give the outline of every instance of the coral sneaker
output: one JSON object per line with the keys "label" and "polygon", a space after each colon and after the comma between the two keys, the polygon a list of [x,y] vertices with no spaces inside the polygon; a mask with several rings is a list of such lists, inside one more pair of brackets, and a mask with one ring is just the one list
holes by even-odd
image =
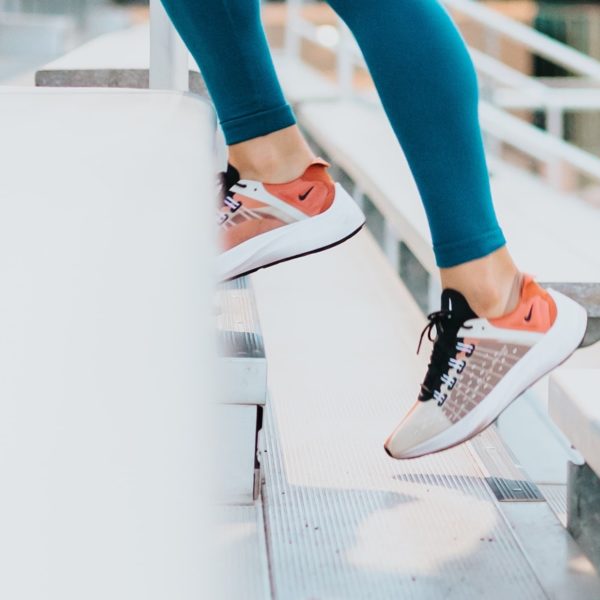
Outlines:
{"label": "coral sneaker", "polygon": [[283,261],[320,251],[343,242],[358,232],[366,221],[360,209],[340,184],[335,184],[325,169],[330,165],[322,159],[316,159],[299,178],[286,183],[276,184],[240,179],[236,170],[230,165],[227,172],[223,174],[223,204],[218,213],[222,252],[216,261],[220,280],[228,280]]}
{"label": "coral sneaker", "polygon": [[[385,443],[385,449],[390,456],[401,459],[413,458],[452,447],[471,438],[491,424],[505,408],[530,386],[570,356],[584,337],[587,320],[586,310],[569,298],[553,290],[544,291],[530,276],[525,276],[518,306],[513,312],[496,319],[478,318],[460,293],[447,289],[442,292],[442,309],[429,315],[429,323],[423,331],[434,344],[430,364],[417,401]],[[436,328],[436,337],[431,339],[432,329]]]}

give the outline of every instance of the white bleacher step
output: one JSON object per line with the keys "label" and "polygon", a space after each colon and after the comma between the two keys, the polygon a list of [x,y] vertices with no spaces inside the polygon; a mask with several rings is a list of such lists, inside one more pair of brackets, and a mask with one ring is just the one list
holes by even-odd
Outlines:
{"label": "white bleacher step", "polygon": [[583,465],[568,464],[567,503],[567,528],[595,565],[600,570],[600,369],[570,369],[564,368],[554,373],[550,379],[550,392],[549,411],[558,426],[586,461]]}
{"label": "white bleacher step", "polygon": [[[272,581],[277,597],[288,598],[497,598],[595,598],[599,592],[598,581],[569,567],[580,552],[545,502],[497,502],[489,485],[490,466],[504,459],[496,440],[489,436],[483,440],[488,459],[483,465],[477,460],[475,444],[465,444],[442,453],[409,461],[393,461],[382,451],[382,441],[412,403],[427,362],[425,353],[415,357],[415,346],[424,319],[405,286],[398,279],[367,230],[335,249],[256,272],[253,277],[269,361],[270,398],[261,445],[265,481],[263,491]],[[521,474],[503,468],[499,475],[507,485],[524,479]],[[520,500],[530,494],[520,486]]]}
{"label": "white bleacher step", "polygon": [[218,503],[224,505],[252,505],[259,494],[260,469],[257,459],[256,451],[257,445],[257,432],[260,422],[259,408],[254,405],[224,404],[215,405],[216,429],[219,433],[218,469],[219,473],[215,498]]}
{"label": "white bleacher step", "polygon": [[600,369],[575,369],[566,368],[558,370],[550,376],[549,412],[552,418],[574,446],[583,456],[592,469],[600,476]]}
{"label": "white bleacher step", "polygon": [[[106,87],[147,88],[149,81],[149,58],[150,54],[149,29],[147,25],[138,25],[127,29],[102,35],[51,62],[36,72],[35,85],[43,87]],[[189,88],[192,92],[205,94],[206,90],[198,69],[190,57]]]}
{"label": "white bleacher step", "polygon": [[267,398],[267,363],[254,292],[248,277],[242,277],[222,284],[217,288],[215,305],[218,334],[221,388],[219,398],[220,404],[216,409],[221,426],[218,430],[226,432],[219,460],[226,477],[221,479],[218,500],[225,504],[251,504],[258,494],[258,484],[260,477],[260,465],[257,459],[257,445],[259,430],[262,425],[262,410]]}
{"label": "white bleacher step", "polygon": [[1,435],[4,459],[1,463],[0,538],[3,572],[0,582],[0,597],[73,600],[90,595],[99,598],[206,598],[208,544],[206,517],[212,431],[208,403],[214,392],[216,361],[212,344],[212,246],[208,228],[212,209],[204,200],[214,188],[213,151],[214,118],[211,107],[198,96],[164,91],[0,88],[0,286]]}
{"label": "white bleacher step", "polygon": [[[374,98],[346,98],[334,93],[331,81],[314,69],[277,53],[274,58],[286,92],[295,106],[300,123],[317,144],[345,171],[376,206],[396,233],[408,246],[429,273],[437,272],[429,231],[419,194],[405,157],[381,107]],[[492,177],[491,181],[495,204],[515,258],[527,270],[543,281],[576,282],[598,282],[600,270],[600,214],[597,209],[574,196],[558,192],[541,178],[492,157],[488,157]],[[569,214],[569,227],[565,226],[564,214]]]}
{"label": "white bleacher step", "polygon": [[[436,270],[427,223],[418,191],[404,155],[382,111],[376,106],[353,100],[303,102],[297,109],[300,121],[309,134],[343,170],[349,173],[427,270],[432,273]],[[540,280],[568,282],[596,282],[600,271],[600,238],[597,234],[600,223],[600,214],[595,208],[576,198],[558,193],[537,178],[507,164],[490,159],[493,191],[499,216],[516,260]],[[569,228],[565,223],[564,216],[569,213]],[[540,224],[540,215],[545,216]]]}
{"label": "white bleacher step", "polygon": [[[558,193],[541,180],[501,161],[490,160],[493,176],[491,180],[497,211],[517,262],[542,281],[557,281],[565,292],[576,297],[589,310],[590,322],[583,346],[600,340],[600,316],[597,281],[600,276],[600,238],[596,233],[600,226],[600,212],[578,198]],[[300,121],[307,132],[335,163],[347,172],[386,220],[397,238],[402,240],[429,273],[437,272],[432,250],[430,234],[418,191],[405,157],[383,113],[375,106],[351,100],[305,101],[296,108]],[[565,227],[564,215],[569,213],[569,228]],[[542,213],[544,217],[543,224],[538,220]],[[354,123],[352,129],[345,125],[350,122]]]}
{"label": "white bleacher step", "polygon": [[242,277],[220,285],[217,291],[216,306],[220,353],[223,376],[223,386],[221,402],[232,404],[265,405],[267,391],[267,364],[262,334],[253,290],[248,277]]}

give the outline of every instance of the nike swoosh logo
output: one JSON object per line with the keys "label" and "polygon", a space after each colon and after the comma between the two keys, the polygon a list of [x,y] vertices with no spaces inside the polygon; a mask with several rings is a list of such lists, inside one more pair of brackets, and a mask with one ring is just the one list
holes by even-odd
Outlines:
{"label": "nike swoosh logo", "polygon": [[528,313],[526,317],[524,317],[524,319],[527,323],[528,322],[531,320],[533,309],[533,304],[532,304]]}
{"label": "nike swoosh logo", "polygon": [[311,186],[304,194],[299,194],[298,197],[301,201],[305,200],[308,195],[312,190],[314,187],[315,186]]}

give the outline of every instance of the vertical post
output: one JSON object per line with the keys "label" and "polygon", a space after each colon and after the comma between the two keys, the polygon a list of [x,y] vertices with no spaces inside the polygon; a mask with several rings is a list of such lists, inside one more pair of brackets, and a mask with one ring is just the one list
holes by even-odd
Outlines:
{"label": "vertical post", "polygon": [[428,312],[432,312],[440,309],[440,300],[442,289],[441,284],[439,278],[430,274],[429,276],[428,291]]}
{"label": "vertical post", "polygon": [[396,234],[393,228],[387,219],[384,222],[383,243],[384,251],[390,263],[393,267],[395,274],[399,273],[400,263],[400,258],[399,254],[400,244]]}
{"label": "vertical post", "polygon": [[353,87],[353,76],[354,68],[353,59],[349,45],[352,41],[350,32],[347,26],[338,18],[338,24],[340,36],[339,38],[337,56],[337,75],[341,98],[348,98],[351,96]]}
{"label": "vertical post", "polygon": [[[560,158],[556,158],[548,162],[547,167],[547,178],[552,186],[562,191],[568,191],[576,186],[576,180],[574,170]],[[562,106],[554,106],[550,105],[546,107],[546,128],[549,133],[559,139],[563,140],[565,135],[564,126],[564,111]]]}
{"label": "vertical post", "polygon": [[160,0],[150,0],[150,57],[149,88],[154,89],[167,89],[185,91],[189,89],[188,51],[169,18]]}
{"label": "vertical post", "polygon": [[487,27],[485,31],[484,44],[485,52],[492,57],[501,60],[501,41],[498,32],[494,31]]}
{"label": "vertical post", "polygon": [[301,18],[300,11],[302,0],[287,0],[287,18],[285,36],[285,54],[288,59],[298,59],[300,52],[300,42],[299,27]]}
{"label": "vertical post", "polygon": [[361,210],[365,211],[365,198],[364,193],[362,189],[358,183],[354,183],[352,191],[352,196],[354,200],[357,204]]}

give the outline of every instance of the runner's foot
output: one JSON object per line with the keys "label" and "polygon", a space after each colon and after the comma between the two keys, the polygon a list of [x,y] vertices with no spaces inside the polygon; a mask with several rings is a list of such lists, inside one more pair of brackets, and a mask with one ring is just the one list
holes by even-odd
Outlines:
{"label": "runner's foot", "polygon": [[222,252],[216,261],[220,280],[228,280],[289,259],[320,251],[344,241],[359,231],[364,223],[364,216],[356,204],[339,184],[335,184],[327,172],[328,163],[319,158],[312,162],[301,176],[287,183],[272,184],[240,179],[236,170],[230,164],[227,173],[222,174],[223,188],[223,204],[218,213]]}
{"label": "runner's foot", "polygon": [[[430,364],[417,401],[385,443],[385,451],[395,459],[413,458],[449,448],[469,439],[490,425],[508,405],[530,386],[569,357],[578,346],[585,333],[587,318],[586,311],[571,299],[553,290],[546,291],[525,275],[517,307],[507,315],[494,319],[478,318],[460,293],[446,288],[442,294],[442,309],[429,315],[429,323],[423,331],[434,343]],[[435,326],[436,338],[431,337]]]}

